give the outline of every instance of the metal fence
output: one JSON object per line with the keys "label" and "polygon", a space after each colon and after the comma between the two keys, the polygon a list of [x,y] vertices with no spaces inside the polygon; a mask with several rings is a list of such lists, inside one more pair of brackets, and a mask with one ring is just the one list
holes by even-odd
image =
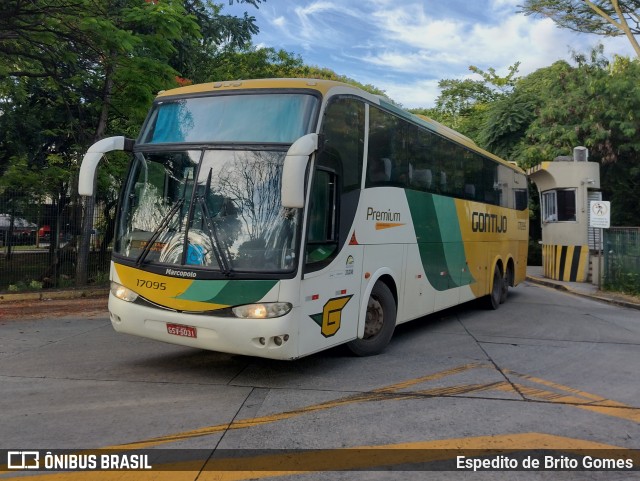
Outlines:
{"label": "metal fence", "polygon": [[640,295],[640,227],[618,227],[604,230],[604,261],[603,284],[605,289],[622,292],[634,295]]}
{"label": "metal fence", "polygon": [[[111,241],[109,233],[113,231],[113,209],[108,209],[104,206],[97,206],[94,210],[93,227],[85,237],[82,233],[83,204],[78,200],[63,199],[57,202],[20,199],[20,201],[0,201],[0,293],[13,293],[55,288],[81,287],[89,285],[108,285],[109,260],[111,255]],[[83,274],[78,276],[78,253],[83,239],[89,236],[89,252],[86,264],[82,270]]]}

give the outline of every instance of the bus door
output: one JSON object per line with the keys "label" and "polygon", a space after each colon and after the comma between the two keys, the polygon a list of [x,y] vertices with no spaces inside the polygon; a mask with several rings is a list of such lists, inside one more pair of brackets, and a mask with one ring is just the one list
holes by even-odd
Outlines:
{"label": "bus door", "polygon": [[305,248],[305,267],[302,281],[301,298],[303,317],[300,327],[300,355],[306,354],[353,339],[356,335],[360,300],[360,274],[362,267],[362,246],[347,242],[340,250],[338,230],[338,208],[337,175],[329,170],[319,169],[315,171],[310,193],[307,233]]}

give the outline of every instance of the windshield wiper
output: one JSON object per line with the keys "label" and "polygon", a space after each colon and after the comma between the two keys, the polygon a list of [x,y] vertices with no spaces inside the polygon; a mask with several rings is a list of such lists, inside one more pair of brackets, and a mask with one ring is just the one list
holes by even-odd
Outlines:
{"label": "windshield wiper", "polygon": [[158,238],[168,225],[171,220],[184,203],[184,196],[183,198],[178,199],[171,209],[169,211],[161,220],[161,221],[157,228],[153,231],[152,235],[136,260],[136,266],[140,266],[145,259]]}
{"label": "windshield wiper", "polygon": [[206,202],[207,195],[211,181],[212,173],[212,169],[210,169],[205,190],[205,191],[201,196],[196,195],[196,201],[201,208],[204,221],[209,238],[213,248],[213,252],[221,271],[224,275],[229,276],[231,272],[231,270],[228,257],[224,246],[217,235],[217,231],[211,219],[211,215]]}

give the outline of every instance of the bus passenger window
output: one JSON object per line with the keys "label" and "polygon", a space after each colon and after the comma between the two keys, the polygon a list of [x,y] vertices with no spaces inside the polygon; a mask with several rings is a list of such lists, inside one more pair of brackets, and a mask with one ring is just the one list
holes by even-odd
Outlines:
{"label": "bus passenger window", "polygon": [[420,169],[416,168],[411,170],[411,180],[412,186],[421,190],[429,190],[431,187],[433,175],[431,169]]}
{"label": "bus passenger window", "polygon": [[367,180],[372,183],[387,182],[391,179],[391,163],[390,159],[386,158],[382,158],[382,159],[370,156],[368,162],[367,176]]}

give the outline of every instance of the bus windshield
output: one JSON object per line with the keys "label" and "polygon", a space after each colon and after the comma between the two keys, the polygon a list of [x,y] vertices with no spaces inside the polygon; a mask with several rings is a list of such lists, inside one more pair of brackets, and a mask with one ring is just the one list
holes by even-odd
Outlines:
{"label": "bus windshield", "polygon": [[254,94],[222,95],[163,100],[155,103],[141,138],[141,144],[174,143],[200,143],[223,142],[261,143],[292,143],[297,139],[310,131],[314,111],[319,101],[314,95],[281,93]]}
{"label": "bus windshield", "polygon": [[204,149],[194,150],[136,153],[125,190],[119,221],[116,253],[140,264],[153,262],[177,266],[189,266],[215,270],[227,275],[231,272],[290,272],[296,265],[296,240],[300,215],[297,209],[284,209],[280,203],[281,171],[286,152],[267,150],[226,150]]}

